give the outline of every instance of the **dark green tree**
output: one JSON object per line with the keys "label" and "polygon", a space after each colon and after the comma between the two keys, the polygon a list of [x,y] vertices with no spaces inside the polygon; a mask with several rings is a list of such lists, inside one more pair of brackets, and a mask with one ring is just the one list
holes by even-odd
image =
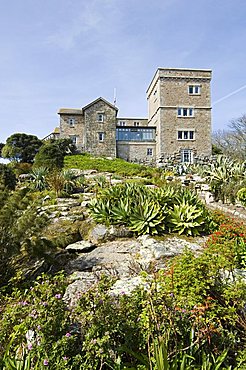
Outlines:
{"label": "dark green tree", "polygon": [[38,153],[36,154],[34,162],[34,166],[35,168],[40,167],[44,167],[48,169],[62,168],[64,163],[64,153],[59,146],[55,143],[46,143],[41,146],[41,147]]}
{"label": "dark green tree", "polygon": [[0,163],[0,190],[4,190],[6,189],[13,190],[15,189],[16,181],[16,177],[12,169],[7,165]]}
{"label": "dark green tree", "polygon": [[50,140],[50,143],[56,145],[62,152],[64,156],[67,155],[72,154],[76,154],[77,150],[76,146],[72,141],[70,138],[66,138],[62,139],[56,139]]}
{"label": "dark green tree", "polygon": [[64,164],[64,159],[65,155],[72,154],[76,153],[76,146],[72,143],[71,139],[59,139],[57,140],[51,140],[44,143],[35,157],[34,164],[35,167],[44,167],[50,169],[61,169]]}
{"label": "dark green tree", "polygon": [[29,135],[22,133],[15,133],[8,138],[2,150],[2,157],[12,160],[24,163],[33,163],[34,158],[42,144],[42,141],[33,135]]}
{"label": "dark green tree", "polygon": [[2,150],[5,145],[4,143],[0,143],[0,157],[2,157]]}

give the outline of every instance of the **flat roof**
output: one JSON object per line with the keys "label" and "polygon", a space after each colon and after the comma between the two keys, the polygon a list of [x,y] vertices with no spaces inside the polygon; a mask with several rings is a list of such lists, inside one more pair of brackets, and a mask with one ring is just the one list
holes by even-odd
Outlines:
{"label": "flat roof", "polygon": [[205,69],[199,68],[201,69],[189,68],[182,68],[168,67],[166,68],[162,67],[158,67],[148,87],[146,91],[146,93],[147,93],[152,83],[155,78],[158,71],[172,71],[170,70],[179,71],[193,71],[200,72],[212,72],[212,69]]}

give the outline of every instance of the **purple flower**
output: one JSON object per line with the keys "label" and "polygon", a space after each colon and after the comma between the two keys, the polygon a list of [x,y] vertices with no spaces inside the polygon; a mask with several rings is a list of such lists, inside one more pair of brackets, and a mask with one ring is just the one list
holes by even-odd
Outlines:
{"label": "purple flower", "polygon": [[67,355],[66,357],[65,355],[63,358],[64,361],[67,361],[68,359]]}
{"label": "purple flower", "polygon": [[43,364],[46,366],[48,366],[49,362],[48,359],[44,359]]}
{"label": "purple flower", "polygon": [[61,294],[57,294],[56,293],[55,298],[60,299],[61,299],[62,295]]}
{"label": "purple flower", "polygon": [[30,350],[33,348],[33,347],[31,343],[29,343],[27,347],[29,351]]}
{"label": "purple flower", "polygon": [[37,327],[38,330],[41,330],[41,326],[39,324]]}
{"label": "purple flower", "polygon": [[67,337],[71,337],[71,333],[68,332],[64,335]]}
{"label": "purple flower", "polygon": [[22,301],[20,302],[19,303],[19,304],[24,306],[28,305],[28,302],[26,301]]}

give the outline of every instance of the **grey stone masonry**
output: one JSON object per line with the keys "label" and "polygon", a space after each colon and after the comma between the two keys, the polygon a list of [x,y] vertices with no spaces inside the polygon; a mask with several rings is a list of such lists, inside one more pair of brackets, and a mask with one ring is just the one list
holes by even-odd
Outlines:
{"label": "grey stone masonry", "polygon": [[[60,132],[51,135],[56,137],[65,138],[70,137],[76,145],[80,152],[87,152],[96,156],[119,157],[129,161],[139,162],[160,163],[167,161],[171,158],[175,158],[179,162],[194,163],[199,158],[207,159],[212,155],[211,134],[211,113],[210,86],[212,71],[208,69],[166,68],[158,68],[147,90],[148,110],[148,118],[117,117],[118,110],[114,105],[102,98],[97,99],[80,109],[73,109],[63,108],[59,110],[60,120]],[[50,134],[46,138],[50,138]]]}
{"label": "grey stone masonry", "polygon": [[97,156],[116,157],[116,141],[115,137],[117,108],[102,98],[99,98],[81,109],[70,109],[64,108],[60,109],[58,113],[60,116],[60,138],[71,138],[81,152],[87,152]]}
{"label": "grey stone masonry", "polygon": [[211,156],[211,111],[210,92],[211,70],[163,68],[159,68],[156,73],[147,91],[147,95],[149,111],[149,125],[156,126],[157,131],[156,148],[156,153],[157,157],[170,156],[176,152],[180,152],[182,161],[182,153],[187,152],[183,157],[183,161],[192,161],[193,156],[198,155],[207,156]]}

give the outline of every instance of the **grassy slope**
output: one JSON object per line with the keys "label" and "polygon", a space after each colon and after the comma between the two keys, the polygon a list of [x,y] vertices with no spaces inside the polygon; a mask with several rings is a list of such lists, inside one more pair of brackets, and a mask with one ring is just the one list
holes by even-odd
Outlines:
{"label": "grassy slope", "polygon": [[100,172],[109,172],[114,173],[125,176],[134,176],[132,175],[141,176],[147,176],[145,177],[151,176],[158,171],[158,169],[132,163],[130,163],[118,158],[114,159],[100,158],[93,157],[87,154],[81,155],[65,156],[64,167],[67,168],[77,168],[83,170],[87,170],[92,169],[96,170]]}

